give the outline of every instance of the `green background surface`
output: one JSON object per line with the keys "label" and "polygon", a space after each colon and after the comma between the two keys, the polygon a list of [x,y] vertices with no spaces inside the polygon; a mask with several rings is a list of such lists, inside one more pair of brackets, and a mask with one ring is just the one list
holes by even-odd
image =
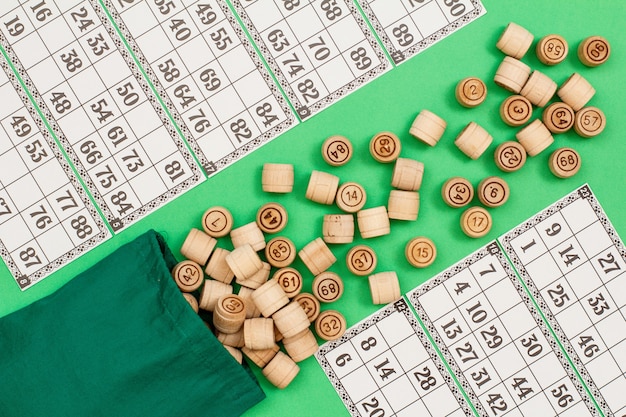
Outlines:
{"label": "green background surface", "polygon": [[[387,204],[393,166],[376,163],[368,153],[368,144],[373,135],[383,130],[395,132],[402,140],[402,157],[414,158],[425,163],[419,218],[416,222],[392,221],[390,235],[365,241],[357,237],[354,244],[365,243],[376,249],[379,259],[377,271],[395,270],[399,274],[402,292],[406,293],[432,276],[489,242],[584,183],[589,184],[621,236],[626,236],[626,217],[623,213],[626,189],[625,140],[626,124],[626,37],[624,33],[626,3],[621,0],[591,2],[586,0],[541,1],[484,0],[486,15],[281,136],[26,291],[22,293],[4,265],[0,266],[0,317],[19,309],[52,292],[115,249],[151,228],[162,233],[176,254],[191,227],[200,227],[201,214],[211,205],[223,205],[233,212],[236,226],[253,221],[258,208],[266,202],[275,201],[284,205],[289,213],[289,223],[281,234],[292,239],[298,248],[321,235],[322,215],[341,212],[336,206],[319,205],[304,198],[309,175],[314,168],[340,176],[341,181],[357,181],[365,187],[368,197],[366,208]],[[520,171],[508,174],[499,171],[492,160],[493,151],[500,142],[514,139],[516,129],[507,126],[501,121],[498,110],[501,102],[509,93],[493,84],[493,76],[504,55],[494,45],[509,21],[519,23],[535,35],[535,43],[522,61],[548,75],[561,85],[573,72],[579,72],[593,84],[597,91],[590,104],[601,108],[607,116],[607,129],[597,138],[583,139],[572,131],[555,137],[555,142],[548,150],[530,159]],[[246,416],[332,416],[349,415],[315,358],[300,363],[300,374],[286,390],[278,390],[265,381],[259,369],[254,369],[268,398],[248,412]],[[447,207],[440,197],[441,186],[446,179],[455,175],[465,176],[475,185],[487,175],[501,175],[511,187],[511,197],[504,206],[490,210],[494,223],[491,233],[480,239],[470,239],[463,234],[459,226],[461,211]],[[344,277],[345,293],[339,301],[322,307],[342,311],[350,327],[381,308],[372,304],[366,278],[351,275],[344,264],[345,254],[352,245],[335,245],[331,248],[339,261],[330,268]],[[426,107],[449,122],[445,135],[436,147],[428,147],[409,136],[408,130],[417,113]],[[456,136],[469,121],[474,121],[486,128],[494,137],[494,142],[482,157],[473,162],[453,145]],[[266,162],[291,163],[296,167],[294,193],[283,195],[263,193],[260,182],[262,165]],[[583,38],[596,34],[606,37],[613,47],[609,62],[597,68],[585,68],[576,57],[576,47]],[[570,54],[564,62],[552,68],[541,64],[533,53],[536,41],[550,33],[561,34],[570,44]],[[561,146],[573,147],[580,153],[583,163],[580,172],[571,179],[556,179],[547,168],[550,152]],[[421,235],[428,236],[437,244],[438,257],[432,266],[420,270],[412,268],[404,257],[404,246],[410,238]],[[320,148],[324,139],[333,134],[346,135],[352,142],[356,151],[353,159],[343,167],[329,167],[321,158]],[[455,101],[454,90],[457,81],[468,76],[478,76],[487,83],[488,95],[485,103],[474,109],[463,108]],[[298,259],[294,264],[305,276],[304,290],[310,291],[313,277]],[[217,246],[232,248],[229,239],[221,239]],[[533,117],[540,117],[542,109],[536,109]]]}

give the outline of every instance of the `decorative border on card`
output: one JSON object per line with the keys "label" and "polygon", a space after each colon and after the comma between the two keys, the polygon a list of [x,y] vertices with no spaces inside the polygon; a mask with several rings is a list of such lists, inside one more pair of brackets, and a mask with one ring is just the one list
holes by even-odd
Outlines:
{"label": "decorative border on card", "polygon": [[333,341],[327,342],[320,347],[315,355],[317,360],[352,416],[359,417],[361,416],[356,406],[349,396],[333,369],[326,358],[327,354],[343,344],[348,342],[357,335],[373,326],[384,319],[397,312],[402,313],[407,320],[427,352],[430,358],[436,366],[446,384],[451,391],[466,416],[473,416],[475,415],[443,363],[422,329],[419,323],[413,315],[407,303],[403,298],[393,303],[387,305],[370,316],[348,329],[340,339]]}

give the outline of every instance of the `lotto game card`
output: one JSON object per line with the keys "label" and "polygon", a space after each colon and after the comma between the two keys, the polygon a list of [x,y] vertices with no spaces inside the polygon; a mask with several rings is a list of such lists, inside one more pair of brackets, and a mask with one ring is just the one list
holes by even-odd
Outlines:
{"label": "lotto game card", "polygon": [[352,416],[394,416],[403,417],[426,416],[447,416],[458,417],[474,415],[445,366],[441,361],[405,301],[401,299],[387,306],[349,329],[340,339],[324,344],[315,355]]}
{"label": "lotto game card", "polygon": [[420,318],[481,416],[595,416],[599,415],[584,386],[564,355],[496,242],[492,242],[433,278],[407,295]]}
{"label": "lotto game card", "polygon": [[390,67],[384,52],[352,0],[233,0],[233,5],[299,116],[303,120],[325,108],[381,74]]}
{"label": "lotto game card", "polygon": [[590,387],[595,391],[600,390],[595,395],[602,410],[605,415],[623,416],[626,411],[626,251],[622,242],[590,188],[585,185],[507,233],[499,239],[524,283],[537,302],[561,343]]}
{"label": "lotto game card", "polygon": [[0,31],[1,41],[14,69],[23,81],[44,120],[49,125],[114,231],[120,230],[203,180],[204,176],[177,130],[117,34],[97,0],[68,0],[24,1],[10,0],[0,4]]}
{"label": "lotto game card", "polygon": [[238,160],[242,156],[274,138],[296,124],[297,120],[228,6],[223,0],[171,0],[166,2],[135,0],[134,1],[104,2],[112,17],[162,99],[166,107],[191,145],[209,176]]}
{"label": "lotto game card", "polygon": [[110,237],[109,231],[49,132],[30,102],[26,93],[4,57],[0,57],[1,70],[0,75],[0,163],[0,253],[20,288],[24,290]]}

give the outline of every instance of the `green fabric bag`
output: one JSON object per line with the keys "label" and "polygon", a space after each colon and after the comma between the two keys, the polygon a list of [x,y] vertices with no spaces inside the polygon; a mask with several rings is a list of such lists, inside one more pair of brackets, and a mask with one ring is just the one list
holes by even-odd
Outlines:
{"label": "green fabric bag", "polygon": [[62,417],[85,416],[119,417],[238,416],[264,398],[264,394],[251,374],[233,359],[206,327],[180,294],[169,272],[176,261],[159,234],[150,231],[122,247],[51,295],[21,310],[0,319],[0,417]]}

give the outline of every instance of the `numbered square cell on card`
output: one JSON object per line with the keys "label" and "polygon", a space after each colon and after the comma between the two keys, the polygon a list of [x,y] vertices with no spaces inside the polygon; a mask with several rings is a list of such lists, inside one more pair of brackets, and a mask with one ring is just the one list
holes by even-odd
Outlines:
{"label": "numbered square cell on card", "polygon": [[[485,392],[491,389],[501,382],[502,377],[493,365],[489,359],[484,359],[464,372],[464,375],[475,393],[480,396]],[[510,372],[518,372],[514,370]]]}
{"label": "numbered square cell on card", "polygon": [[537,224],[535,228],[547,248],[550,249],[572,236],[572,232],[560,211],[559,211],[549,216],[545,219]]}
{"label": "numbered square cell on card", "polygon": [[100,25],[100,21],[96,13],[89,2],[83,1],[62,14],[76,38],[80,37],[86,32]]}
{"label": "numbered square cell on card", "polygon": [[550,386],[544,386],[545,393],[551,403],[553,408],[559,413],[566,410],[580,401],[580,396],[576,389],[568,378],[564,377]]}
{"label": "numbered square cell on card", "polygon": [[399,50],[403,50],[422,40],[423,38],[419,30],[410,16],[403,17],[403,19],[396,21],[385,27],[385,30],[395,48]]}
{"label": "numbered square cell on card", "polygon": [[166,189],[172,189],[193,176],[193,172],[189,165],[179,153],[175,153],[169,157],[157,163],[155,166],[156,171],[165,185]]}
{"label": "numbered square cell on card", "polygon": [[177,83],[187,76],[189,72],[181,56],[176,51],[172,51],[160,57],[157,61],[152,63],[156,75],[163,86],[167,88]]}
{"label": "numbered square cell on card", "polygon": [[61,70],[65,78],[69,79],[89,67],[90,63],[86,54],[83,50],[80,43],[77,40],[62,48],[52,56],[56,64]]}
{"label": "numbered square cell on card", "polygon": [[465,338],[450,346],[449,350],[452,356],[462,371],[464,371],[478,363],[486,357],[486,356],[481,346],[474,335],[470,334]]}
{"label": "numbered square cell on card", "polygon": [[547,249],[535,228],[531,228],[511,240],[510,243],[515,253],[519,258],[523,265],[526,265],[539,256],[547,252]]}
{"label": "numbered square cell on card", "polygon": [[551,250],[549,251],[563,274],[566,274],[579,266],[588,260],[588,258],[580,245],[579,241],[574,237],[568,239]]}
{"label": "numbered square cell on card", "polygon": [[113,158],[109,158],[104,160],[99,164],[89,170],[88,174],[91,180],[102,194],[105,194],[116,188],[121,183],[125,181],[124,175],[119,167]]}
{"label": "numbered square cell on card", "polygon": [[575,337],[570,337],[570,341],[576,352],[583,363],[587,363],[592,360],[600,356],[608,350],[605,343],[595,327],[591,327],[586,329]]}
{"label": "numbered square cell on card", "polygon": [[456,310],[452,310],[452,311],[444,315],[433,323],[436,331],[439,333],[444,343],[449,346],[455,343],[462,338],[471,333],[471,328],[466,322],[460,311]]}
{"label": "numbered square cell on card", "polygon": [[345,342],[327,353],[324,356],[335,373],[336,376],[340,379],[349,374],[356,369],[364,365],[353,346],[349,342]]}
{"label": "numbered square cell on card", "polygon": [[378,356],[369,361],[365,365],[373,379],[374,379],[379,387],[383,387],[403,375],[403,371],[398,361],[391,351],[387,350]]}
{"label": "numbered square cell on card", "polygon": [[196,36],[200,33],[194,22],[192,20],[189,14],[186,10],[182,10],[174,16],[170,17],[162,22],[161,26],[175,48],[185,43]]}
{"label": "numbered square cell on card", "polygon": [[27,16],[24,10],[20,7],[7,5],[3,2],[3,11],[9,12],[2,17],[2,22],[9,36],[9,42],[13,44],[33,32],[34,28]]}
{"label": "numbered square cell on card", "polygon": [[[490,417],[495,417],[500,415],[507,410],[514,409],[516,405],[504,384],[500,384],[478,398]],[[515,412],[506,414],[515,415]]]}
{"label": "numbered square cell on card", "polygon": [[443,282],[443,286],[447,289],[449,296],[453,298],[456,304],[460,305],[472,298],[480,292],[481,292],[481,288],[469,269],[465,268],[450,277]]}
{"label": "numbered square cell on card", "polygon": [[16,209],[8,193],[2,188],[0,188],[0,225],[12,218],[19,215],[19,213]]}
{"label": "numbered square cell on card", "polygon": [[[623,257],[620,254],[615,246],[611,246],[604,251],[603,251],[590,261],[598,275],[604,283],[608,283],[626,271],[626,264]],[[626,277],[621,277],[620,280],[624,281]]]}
{"label": "numbered square cell on card", "polygon": [[507,277],[507,273],[502,266],[499,259],[493,255],[487,255],[470,265],[469,268],[473,275],[480,285],[480,287],[484,290],[490,287],[501,280]]}
{"label": "numbered square cell on card", "polygon": [[465,320],[472,330],[476,330],[497,316],[484,294],[480,294],[462,305],[458,308]]}
{"label": "numbered square cell on card", "polygon": [[93,64],[99,61],[116,50],[115,44],[106,30],[102,27],[98,27],[79,39],[79,41],[90,62]]}
{"label": "numbered square cell on card", "polygon": [[[226,18],[220,6],[216,0],[211,0],[197,4],[192,8],[191,4],[187,5],[187,9],[196,25],[201,32],[210,28],[214,25],[220,22]],[[194,2],[186,2],[189,3],[196,3]]]}
{"label": "numbered square cell on card", "polygon": [[[516,406],[526,402],[537,395],[542,395],[542,388],[535,378],[533,374],[529,368],[525,368],[503,381],[504,385],[513,399]],[[550,415],[552,411],[552,408],[548,402],[547,404],[542,404],[542,408],[535,409],[536,415]]]}
{"label": "numbered square cell on card", "polygon": [[122,114],[124,114],[147,100],[147,97],[134,77],[127,77],[111,88],[111,95],[115,103]]}
{"label": "numbered square cell on card", "polygon": [[563,277],[541,290],[541,294],[549,307],[553,314],[557,314],[577,301],[575,294],[571,287],[565,278]]}
{"label": "numbered square cell on card", "polygon": [[219,57],[238,45],[240,44],[239,37],[229,22],[225,20],[202,33],[202,35],[212,51],[215,57]]}
{"label": "numbered square cell on card", "polygon": [[[288,22],[283,19],[265,30],[261,32],[261,37],[272,55],[276,57],[290,50],[299,44],[299,40],[293,32],[297,30],[299,34],[302,28],[296,24],[292,28]],[[319,29],[311,34],[311,36],[323,29],[320,24]]]}
{"label": "numbered square cell on card", "polygon": [[44,252],[36,240],[32,240],[10,253],[18,268],[23,275],[30,275],[49,263],[50,261],[46,256]]}
{"label": "numbered square cell on card", "polygon": [[23,219],[27,224],[33,236],[37,236],[42,233],[60,223],[50,204],[44,199],[36,202],[35,204],[23,211]]}
{"label": "numbered square cell on card", "polygon": [[449,22],[453,22],[458,19],[463,15],[473,10],[474,8],[470,0],[460,0],[456,1],[442,0],[437,0],[444,13],[446,17]]}

